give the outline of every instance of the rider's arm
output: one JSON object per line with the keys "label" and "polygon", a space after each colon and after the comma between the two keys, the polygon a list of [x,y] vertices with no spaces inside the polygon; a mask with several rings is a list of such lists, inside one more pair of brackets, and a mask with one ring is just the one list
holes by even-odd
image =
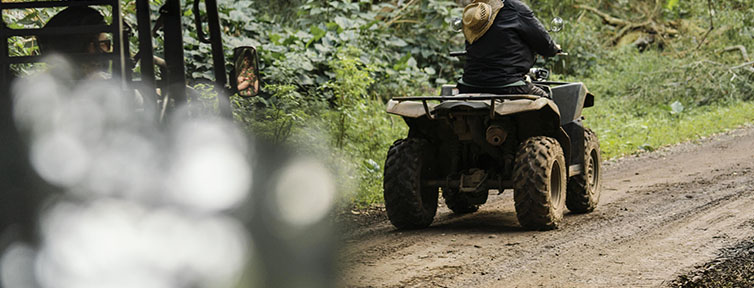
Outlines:
{"label": "rider's arm", "polygon": [[518,12],[522,31],[521,36],[528,45],[537,53],[546,57],[551,57],[556,55],[561,50],[552,39],[540,21],[534,16],[533,11],[524,5],[521,6]]}

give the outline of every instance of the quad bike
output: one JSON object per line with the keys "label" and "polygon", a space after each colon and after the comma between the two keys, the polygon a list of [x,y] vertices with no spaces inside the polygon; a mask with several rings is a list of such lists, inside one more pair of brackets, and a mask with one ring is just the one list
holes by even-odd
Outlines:
{"label": "quad bike", "polygon": [[573,213],[593,212],[600,198],[600,148],[597,135],[589,129],[584,128],[582,108],[594,106],[594,98],[583,83],[545,82],[550,72],[543,69],[533,69],[531,73],[535,84],[549,92],[553,99],[530,95],[457,94],[453,86],[445,86],[441,96],[394,98],[387,103],[387,113],[402,116],[410,128],[407,138],[396,141],[389,149],[385,166],[384,183],[384,198],[389,221],[399,229],[415,229],[427,227],[431,224],[436,213],[440,188],[448,208],[459,214],[474,212],[487,201],[490,190],[514,189],[514,201],[518,220],[525,229],[546,230],[557,228],[566,207]]}

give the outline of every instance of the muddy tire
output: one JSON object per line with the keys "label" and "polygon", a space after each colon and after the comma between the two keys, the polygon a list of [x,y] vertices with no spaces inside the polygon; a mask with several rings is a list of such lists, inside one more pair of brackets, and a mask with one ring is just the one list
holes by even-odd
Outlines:
{"label": "muddy tire", "polygon": [[479,208],[479,205],[475,205],[469,204],[468,200],[464,197],[460,196],[454,196],[445,198],[445,202],[448,208],[456,214],[467,214],[476,212]]}
{"label": "muddy tire", "polygon": [[584,173],[571,177],[567,190],[566,205],[569,210],[576,213],[587,213],[593,211],[596,207],[600,198],[601,186],[600,176],[601,178],[601,162],[600,147],[597,135],[590,129],[585,129],[585,152]]}
{"label": "muddy tire", "polygon": [[513,176],[514,180],[514,200],[518,220],[522,227],[535,230],[547,230],[556,229],[562,218],[565,207],[566,189],[566,164],[564,155],[561,147],[555,139],[549,137],[537,136],[528,139],[522,143],[516,156],[515,165]]}
{"label": "muddy tire", "polygon": [[431,224],[436,213],[438,201],[438,187],[421,187],[422,178],[423,162],[422,152],[427,144],[426,140],[411,138],[396,141],[389,150],[385,166],[384,180],[383,184],[385,204],[389,220],[397,229],[418,229],[427,227]]}

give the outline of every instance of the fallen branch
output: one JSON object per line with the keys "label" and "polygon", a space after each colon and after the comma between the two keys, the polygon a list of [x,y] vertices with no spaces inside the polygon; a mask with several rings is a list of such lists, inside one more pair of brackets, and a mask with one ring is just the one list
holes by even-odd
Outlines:
{"label": "fallen branch", "polygon": [[728,52],[739,50],[741,54],[744,60],[744,61],[748,62],[752,60],[750,59],[746,49],[743,45],[736,45],[734,46],[727,47],[717,53],[721,53]]}
{"label": "fallen branch", "polygon": [[392,24],[409,23],[414,24],[418,24],[423,22],[416,20],[396,20],[398,21],[393,21]]}
{"label": "fallen branch", "polygon": [[613,43],[618,43],[620,39],[630,32],[640,28],[645,27],[650,24],[650,22],[646,22],[644,23],[627,25],[620,29],[618,33],[613,37],[612,42]]}
{"label": "fallen branch", "polygon": [[706,42],[707,38],[709,35],[714,29],[714,12],[713,7],[712,0],[708,0],[708,9],[710,16],[710,27],[703,37],[697,48],[697,50],[701,48]]}
{"label": "fallen branch", "polygon": [[749,67],[754,65],[754,61],[749,61],[751,62],[744,63],[740,65],[729,68],[730,70],[734,70],[744,68],[748,68],[746,67],[750,68],[746,70],[752,69],[752,67]]}
{"label": "fallen branch", "polygon": [[636,23],[612,16],[596,8],[586,5],[575,5],[575,7],[595,14],[601,18],[605,23],[620,29],[611,40],[612,44],[617,44],[625,35],[632,31],[639,30],[643,30],[650,34],[656,34],[665,39],[668,36],[674,36],[679,34],[678,30],[658,24],[657,22],[653,20],[653,16],[648,16],[648,20],[640,23]]}
{"label": "fallen branch", "polygon": [[724,66],[724,64],[717,62],[709,60],[701,60],[699,61],[693,62],[689,64],[681,66],[680,67],[680,68],[687,69],[692,68],[696,68],[700,65],[705,64],[709,64],[719,66]]}
{"label": "fallen branch", "polygon": [[613,26],[624,26],[632,24],[632,23],[622,19],[614,17],[593,7],[586,5],[575,5],[576,8],[586,10],[598,15],[599,16],[608,24],[609,24]]}
{"label": "fallen branch", "polygon": [[394,24],[404,16],[403,12],[409,7],[415,3],[417,1],[415,0],[411,0],[407,3],[404,6],[398,10],[396,14],[397,16],[393,18],[386,23],[386,27],[389,27]]}

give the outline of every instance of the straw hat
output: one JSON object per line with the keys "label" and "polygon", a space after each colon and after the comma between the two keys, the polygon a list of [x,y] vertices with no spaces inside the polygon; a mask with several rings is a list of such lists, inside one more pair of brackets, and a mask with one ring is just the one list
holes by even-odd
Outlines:
{"label": "straw hat", "polygon": [[464,8],[463,17],[463,32],[467,41],[471,44],[483,36],[492,25],[497,14],[504,5],[504,0],[476,0]]}

